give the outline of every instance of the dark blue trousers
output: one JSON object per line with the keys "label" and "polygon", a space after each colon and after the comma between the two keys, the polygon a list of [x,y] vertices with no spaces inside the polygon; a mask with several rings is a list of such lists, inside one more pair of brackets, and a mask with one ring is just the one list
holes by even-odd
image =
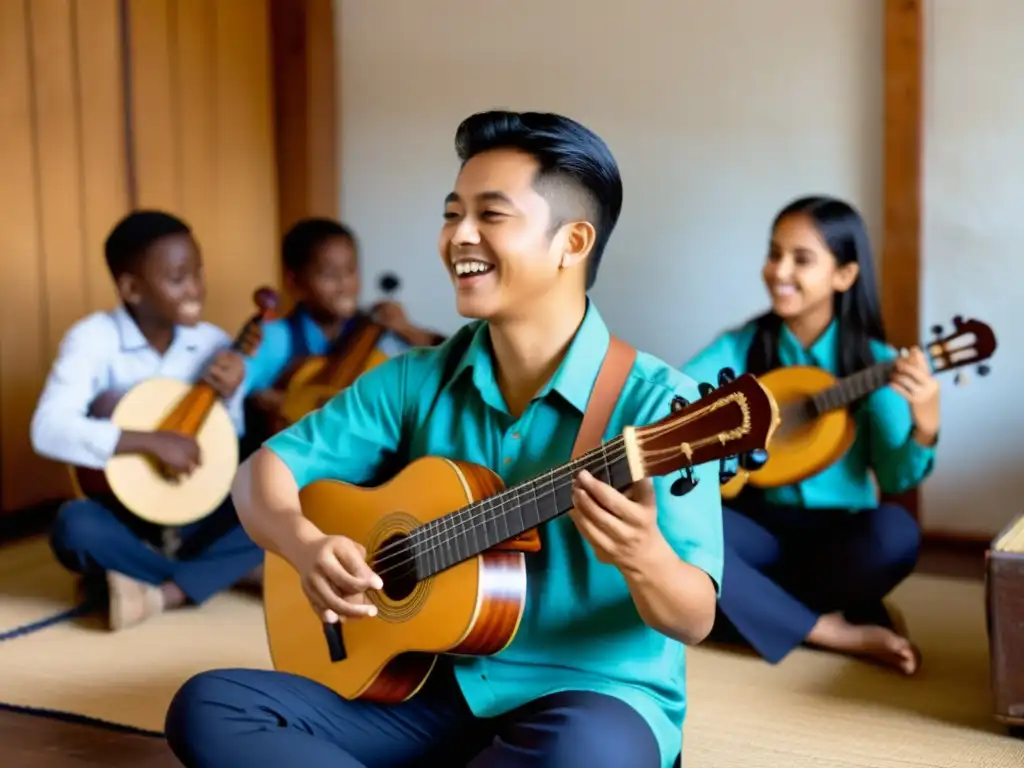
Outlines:
{"label": "dark blue trousers", "polygon": [[921,536],[917,522],[899,505],[885,504],[877,508],[854,513],[844,511],[753,505],[742,511],[723,507],[725,555],[722,589],[711,640],[747,642],[766,660],[775,664],[804,642],[820,616],[841,610],[852,623],[891,626],[891,620],[881,600],[913,571],[919,555]]}
{"label": "dark blue trousers", "polygon": [[169,581],[175,583],[193,604],[201,604],[216,593],[229,588],[262,563],[264,553],[249,537],[241,526],[230,500],[205,519],[180,529],[181,547],[172,558],[160,551],[157,528],[119,509],[116,503],[105,504],[91,499],[69,501],[61,507],[51,530],[51,546],[58,561],[68,569],[83,576],[88,590],[101,593],[105,587],[105,572],[113,570],[140,581],[158,585]]}
{"label": "dark blue trousers", "polygon": [[425,687],[408,702],[390,706],[346,700],[317,682],[279,672],[235,669],[205,672],[191,678],[177,693],[166,716],[165,733],[172,751],[187,768],[251,768],[293,766],[305,768],[390,768],[428,766],[484,768],[657,768],[662,764],[654,734],[639,714],[620,700],[592,692],[566,692],[550,695],[494,720],[475,719],[463,698],[449,666],[439,663]]}

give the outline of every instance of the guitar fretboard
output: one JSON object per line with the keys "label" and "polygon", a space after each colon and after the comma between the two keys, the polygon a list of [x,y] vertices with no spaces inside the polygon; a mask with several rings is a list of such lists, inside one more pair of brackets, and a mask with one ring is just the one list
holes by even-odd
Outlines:
{"label": "guitar fretboard", "polygon": [[410,535],[407,544],[415,566],[416,580],[422,580],[524,533],[567,512],[573,507],[572,490],[575,477],[582,468],[619,490],[624,490],[633,483],[626,456],[624,439],[620,436],[570,462],[531,480],[522,483],[416,528]]}
{"label": "guitar fretboard", "polygon": [[814,417],[827,412],[844,408],[888,384],[894,366],[893,362],[878,363],[842,379],[832,386],[809,399],[811,416]]}

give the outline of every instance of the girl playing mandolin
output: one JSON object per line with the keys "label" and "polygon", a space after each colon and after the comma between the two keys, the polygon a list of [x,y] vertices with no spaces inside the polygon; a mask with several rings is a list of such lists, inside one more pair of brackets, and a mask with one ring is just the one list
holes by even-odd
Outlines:
{"label": "girl playing mandolin", "polygon": [[839,461],[796,485],[746,491],[724,507],[725,575],[712,638],[746,641],[767,661],[776,663],[801,643],[871,658],[911,675],[917,670],[921,656],[882,599],[913,570],[919,553],[920,532],[916,521],[899,505],[878,502],[875,480],[882,494],[897,494],[917,486],[932,470],[939,425],[939,386],[922,351],[916,347],[901,356],[885,342],[868,233],[859,213],[847,203],[830,197],[805,197],[789,204],[776,216],[762,276],[772,302],[770,311],[720,336],[682,367],[695,380],[713,381],[722,367],[760,375],[785,366],[814,366],[841,378],[881,361],[896,359],[891,382],[851,407],[857,434],[851,447]]}

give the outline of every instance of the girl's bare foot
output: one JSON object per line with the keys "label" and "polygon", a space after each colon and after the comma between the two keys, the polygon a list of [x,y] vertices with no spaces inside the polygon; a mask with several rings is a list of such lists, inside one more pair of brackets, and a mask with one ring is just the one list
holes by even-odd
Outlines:
{"label": "girl's bare foot", "polygon": [[811,645],[867,658],[896,669],[909,676],[916,672],[920,664],[920,652],[909,639],[888,628],[877,625],[856,625],[849,623],[840,612],[821,616],[807,638]]}

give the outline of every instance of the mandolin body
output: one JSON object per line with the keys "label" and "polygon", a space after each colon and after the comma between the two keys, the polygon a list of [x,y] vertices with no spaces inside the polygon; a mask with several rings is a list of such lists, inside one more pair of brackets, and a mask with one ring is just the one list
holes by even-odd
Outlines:
{"label": "mandolin body", "polygon": [[[307,414],[321,407],[346,387],[323,382],[325,370],[332,362],[328,356],[312,356],[300,364],[288,379],[281,405],[278,411],[279,422],[278,427],[282,428],[298,421]],[[389,357],[377,349],[373,349],[356,377],[386,361]]]}
{"label": "mandolin body", "polygon": [[828,411],[810,420],[790,417],[790,411],[803,400],[833,387],[837,382],[836,377],[819,368],[808,366],[790,366],[776,369],[759,377],[758,381],[769,391],[779,405],[782,415],[781,424],[772,437],[768,450],[769,459],[761,468],[751,471],[740,469],[734,478],[721,486],[722,498],[734,499],[747,484],[760,488],[773,488],[800,482],[832,465],[848,451],[856,436],[855,422],[846,408]]}

